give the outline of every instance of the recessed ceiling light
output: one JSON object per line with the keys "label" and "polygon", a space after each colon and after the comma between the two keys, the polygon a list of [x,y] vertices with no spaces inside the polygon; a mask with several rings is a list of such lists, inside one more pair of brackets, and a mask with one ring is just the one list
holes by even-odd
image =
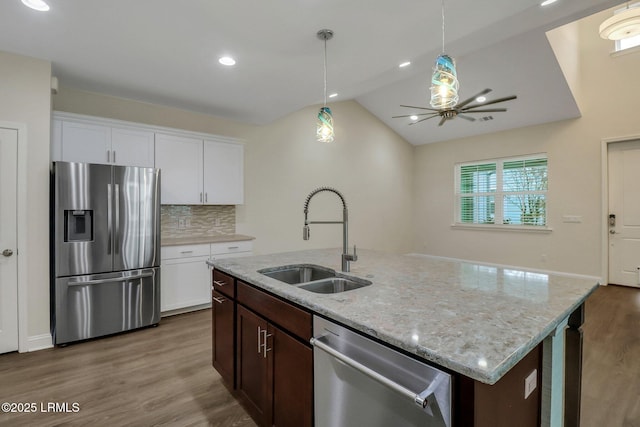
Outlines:
{"label": "recessed ceiling light", "polygon": [[333,93],[328,96],[330,98],[334,98],[338,96],[338,93]]}
{"label": "recessed ceiling light", "polygon": [[407,62],[404,62],[400,64],[399,65],[400,68],[403,68],[408,66],[412,63],[409,61],[405,61]]}
{"label": "recessed ceiling light", "polygon": [[546,0],[542,2],[541,1],[540,6],[547,6],[556,2],[558,0]]}
{"label": "recessed ceiling light", "polygon": [[418,120],[418,116],[414,115],[410,116],[410,118],[413,122],[414,121]]}
{"label": "recessed ceiling light", "polygon": [[234,58],[227,56],[222,56],[224,57],[219,58],[219,63],[226,66],[232,66],[236,64],[236,62]]}
{"label": "recessed ceiling light", "polygon": [[50,9],[49,5],[44,1],[42,0],[22,0],[22,3],[26,6],[32,9],[39,11],[49,11]]}
{"label": "recessed ceiling light", "polygon": [[480,96],[476,98],[476,100],[478,103],[482,103],[486,101],[486,97],[484,96]]}

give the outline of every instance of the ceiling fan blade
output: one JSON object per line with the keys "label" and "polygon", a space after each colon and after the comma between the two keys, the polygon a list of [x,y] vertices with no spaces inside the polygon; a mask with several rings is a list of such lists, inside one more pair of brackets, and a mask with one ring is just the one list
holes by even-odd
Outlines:
{"label": "ceiling fan blade", "polygon": [[477,98],[478,97],[487,94],[493,90],[489,88],[487,88],[475,95],[456,105],[456,108],[460,108],[463,107],[471,102]]}
{"label": "ceiling fan blade", "polygon": [[442,117],[438,125],[438,126],[442,126],[447,120],[447,117],[446,116],[442,116]]}
{"label": "ceiling fan blade", "polygon": [[438,114],[434,114],[430,116],[414,122],[409,123],[409,125],[413,125],[429,119],[434,117],[438,116]]}
{"label": "ceiling fan blade", "polygon": [[512,100],[517,98],[517,96],[513,95],[514,96],[509,96],[497,99],[483,103],[480,105],[477,106],[484,106],[498,103],[507,101]]}
{"label": "ceiling fan blade", "polygon": [[508,110],[505,108],[495,108],[493,109],[469,109],[461,110],[461,113],[467,114],[470,113],[478,113],[499,112],[505,112]]}
{"label": "ceiling fan blade", "polygon": [[428,110],[436,112],[437,112],[441,111],[436,109],[425,107],[414,106],[404,105],[400,105],[401,107],[410,108],[414,108],[419,109]]}
{"label": "ceiling fan blade", "polygon": [[392,118],[404,118],[413,116],[417,116],[434,115],[438,115],[438,113],[436,113],[430,112],[430,113],[412,114],[406,115],[392,116]]}
{"label": "ceiling fan blade", "polygon": [[477,120],[476,119],[472,117],[461,114],[458,114],[457,117],[473,122]]}

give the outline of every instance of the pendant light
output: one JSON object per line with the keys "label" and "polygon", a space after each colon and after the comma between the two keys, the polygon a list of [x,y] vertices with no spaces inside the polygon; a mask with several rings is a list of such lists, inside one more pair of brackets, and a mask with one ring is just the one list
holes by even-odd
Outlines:
{"label": "pendant light", "polygon": [[633,8],[629,8],[629,2],[627,2],[627,6],[625,10],[616,13],[611,17],[606,20],[600,25],[599,30],[600,36],[605,39],[614,40],[619,40],[636,36],[640,34],[640,8],[635,5]]}
{"label": "pendant light", "polygon": [[445,49],[445,17],[444,0],[442,0],[442,54],[437,57],[434,67],[430,86],[431,96],[430,103],[431,107],[439,110],[448,109],[455,106],[459,100],[458,91],[459,84],[458,82],[454,59],[444,53]]}
{"label": "pendant light", "polygon": [[319,39],[324,41],[324,102],[323,107],[320,108],[317,118],[317,130],[316,134],[318,142],[325,142],[329,143],[333,142],[335,137],[334,133],[333,120],[332,114],[330,108],[326,106],[327,96],[327,40],[330,40],[333,36],[333,31],[328,29],[323,29],[316,32]]}

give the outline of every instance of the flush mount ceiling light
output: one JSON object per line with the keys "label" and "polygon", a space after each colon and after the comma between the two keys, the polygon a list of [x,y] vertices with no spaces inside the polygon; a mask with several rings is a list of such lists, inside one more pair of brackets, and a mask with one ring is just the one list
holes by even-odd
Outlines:
{"label": "flush mount ceiling light", "polygon": [[334,141],[335,137],[334,133],[333,120],[332,114],[330,108],[326,106],[327,96],[327,41],[333,38],[333,31],[328,29],[322,29],[317,32],[317,37],[325,42],[324,43],[324,102],[323,107],[320,108],[317,118],[316,138],[320,142],[325,142],[329,143]]}
{"label": "flush mount ceiling light", "polygon": [[26,6],[32,9],[39,11],[49,11],[50,9],[49,5],[44,1],[42,0],[22,0],[22,3]]}
{"label": "flush mount ceiling light", "polygon": [[611,17],[606,20],[600,25],[599,30],[600,36],[605,39],[614,40],[619,40],[636,36],[640,34],[640,7],[629,8],[629,3],[627,3],[627,8],[621,11],[616,13]]}

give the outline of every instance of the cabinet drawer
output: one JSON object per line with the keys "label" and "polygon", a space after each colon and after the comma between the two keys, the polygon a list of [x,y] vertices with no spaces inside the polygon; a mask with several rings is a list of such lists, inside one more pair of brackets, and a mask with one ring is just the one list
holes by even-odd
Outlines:
{"label": "cabinet drawer", "polygon": [[303,310],[266,293],[242,282],[238,280],[237,285],[237,301],[253,311],[259,314],[294,334],[306,342],[310,340],[312,336],[312,314]]}
{"label": "cabinet drawer", "polygon": [[210,249],[208,244],[202,244],[198,245],[189,245],[167,246],[161,246],[161,260],[168,259],[183,258],[201,256],[210,256]]}
{"label": "cabinet drawer", "polygon": [[218,270],[213,270],[213,281],[212,288],[213,290],[221,293],[230,298],[235,299],[236,295],[236,289],[235,282],[234,278]]}
{"label": "cabinet drawer", "polygon": [[236,241],[234,242],[230,242],[214,243],[210,244],[210,251],[211,255],[222,254],[227,254],[239,252],[252,252],[252,241]]}

